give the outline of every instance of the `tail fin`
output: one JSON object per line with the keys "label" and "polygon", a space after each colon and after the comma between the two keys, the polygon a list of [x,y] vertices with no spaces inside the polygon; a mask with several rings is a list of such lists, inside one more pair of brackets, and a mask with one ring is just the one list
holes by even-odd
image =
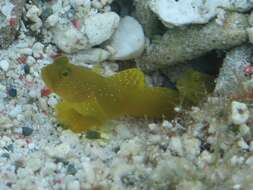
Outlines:
{"label": "tail fin", "polygon": [[211,93],[215,86],[214,79],[212,76],[202,73],[199,72],[192,69],[186,70],[182,77],[177,81],[176,85],[178,90],[179,90],[183,105],[196,105],[199,101],[210,93]]}
{"label": "tail fin", "polygon": [[142,117],[146,116],[149,118],[156,119],[160,119],[163,117],[168,118],[172,118],[176,115],[174,110],[175,106],[179,105],[180,101],[179,95],[177,91],[175,90],[164,88],[156,87],[158,88],[144,88],[136,93],[135,96],[132,96],[130,103],[126,105],[127,109],[128,114],[135,117]]}

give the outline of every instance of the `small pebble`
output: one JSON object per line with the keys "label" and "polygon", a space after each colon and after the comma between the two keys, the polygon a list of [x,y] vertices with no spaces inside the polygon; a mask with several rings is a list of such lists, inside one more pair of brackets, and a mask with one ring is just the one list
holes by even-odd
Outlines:
{"label": "small pebble", "polygon": [[27,64],[30,65],[34,64],[36,61],[33,57],[34,56],[28,56],[27,59]]}
{"label": "small pebble", "polygon": [[49,88],[45,86],[45,88],[44,86],[41,90],[41,95],[42,97],[50,95],[52,92]]}
{"label": "small pebble", "polygon": [[85,135],[87,137],[85,138],[92,139],[97,139],[101,138],[101,134],[99,132],[90,130],[88,131],[87,131]]}
{"label": "small pebble", "polygon": [[15,163],[15,174],[19,168],[24,168],[25,164],[24,166],[24,161],[22,160],[16,160]]}
{"label": "small pebble", "polygon": [[32,49],[30,48],[25,47],[25,48],[20,49],[20,53],[19,51],[20,54],[28,55],[32,55]]}
{"label": "small pebble", "polygon": [[244,141],[245,140],[241,138],[238,142],[238,146],[242,149],[245,150],[249,150],[250,148],[250,146]]}
{"label": "small pebble", "polygon": [[42,43],[38,42],[37,42],[33,45],[32,49],[33,55],[35,58],[40,58],[43,54],[44,45]]}
{"label": "small pebble", "polygon": [[38,97],[38,91],[31,89],[33,90],[28,91],[30,92],[28,93],[31,98],[35,98]]}
{"label": "small pebble", "polygon": [[37,22],[39,18],[37,17],[40,16],[42,11],[36,6],[34,4],[33,7],[32,5],[28,11],[27,10],[26,17],[30,19],[28,20],[34,21],[32,22]]}
{"label": "small pebble", "polygon": [[148,126],[150,130],[154,130],[158,128],[157,124],[155,123],[152,123],[148,124]]}
{"label": "small pebble", "polygon": [[74,181],[70,181],[67,185],[67,190],[80,190],[80,185],[79,181],[75,180]]}
{"label": "small pebble", "polygon": [[240,102],[234,101],[232,103],[231,109],[232,107],[231,112],[232,110],[231,118],[233,123],[237,125],[241,125],[245,123],[246,123],[249,118],[250,114],[246,104]]}
{"label": "small pebble", "polygon": [[6,60],[1,60],[0,63],[0,67],[3,71],[7,71],[9,68],[9,62]]}
{"label": "small pebble", "polygon": [[51,146],[45,147],[45,150],[47,154],[51,157],[60,158],[64,158],[70,153],[71,149],[70,145],[65,143],[63,143],[55,146]]}
{"label": "small pebble", "polygon": [[9,88],[7,92],[10,97],[14,97],[13,98],[17,96],[17,90],[14,88],[10,88],[10,90]]}
{"label": "small pebble", "polygon": [[48,105],[51,106],[55,106],[58,102],[55,96],[50,96],[52,97],[49,97],[48,101]]}
{"label": "small pebble", "polygon": [[19,57],[18,56],[17,60],[19,63],[24,64],[27,62],[27,56],[24,55]]}
{"label": "small pebble", "polygon": [[181,138],[179,137],[172,137],[170,141],[169,147],[171,151],[176,153],[181,156],[184,154],[183,144]]}
{"label": "small pebble", "polygon": [[230,161],[233,166],[242,164],[245,160],[245,158],[241,156],[234,155],[230,160]]}
{"label": "small pebble", "polygon": [[53,14],[49,16],[46,20],[46,26],[48,27],[52,27],[53,26],[58,22],[59,18],[57,15]]}
{"label": "small pebble", "polygon": [[74,175],[78,172],[77,171],[75,167],[74,164],[69,164],[67,168],[67,173],[70,175]]}
{"label": "small pebble", "polygon": [[70,163],[65,159],[60,157],[56,157],[54,161],[56,164],[61,163],[64,165],[68,165]]}
{"label": "small pebble", "polygon": [[41,15],[41,19],[44,21],[51,15],[53,14],[53,10],[50,8],[46,8],[46,9],[42,11]]}
{"label": "small pebble", "polygon": [[239,130],[241,135],[245,135],[250,134],[250,127],[245,124],[241,125]]}
{"label": "small pebble", "polygon": [[25,74],[29,74],[30,72],[30,66],[27,64],[25,64],[23,68],[25,73]]}
{"label": "small pebble", "polygon": [[81,27],[81,25],[80,20],[75,20],[77,19],[71,21],[74,27],[79,30]]}
{"label": "small pebble", "polygon": [[33,133],[33,129],[29,127],[22,127],[22,134],[25,136],[29,136]]}
{"label": "small pebble", "polygon": [[15,26],[17,23],[17,22],[16,18],[12,17],[8,20],[8,24],[11,26]]}
{"label": "small pebble", "polygon": [[162,123],[162,127],[169,129],[173,128],[173,127],[172,123],[166,120],[165,119]]}
{"label": "small pebble", "polygon": [[10,154],[8,153],[4,153],[0,156],[8,159],[10,158]]}
{"label": "small pebble", "polygon": [[10,144],[4,147],[7,151],[12,152],[14,151],[14,147],[13,144]]}
{"label": "small pebble", "polygon": [[248,165],[253,165],[253,156],[250,156],[246,161],[245,163]]}

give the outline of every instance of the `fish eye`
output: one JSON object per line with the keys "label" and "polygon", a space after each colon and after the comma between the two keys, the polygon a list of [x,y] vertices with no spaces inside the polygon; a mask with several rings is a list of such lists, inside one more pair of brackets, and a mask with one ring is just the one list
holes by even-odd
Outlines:
{"label": "fish eye", "polygon": [[68,72],[68,71],[63,71],[62,74],[62,76],[66,77],[66,75],[67,77],[69,73]]}
{"label": "fish eye", "polygon": [[61,72],[61,76],[66,77],[70,74],[70,69],[65,69]]}

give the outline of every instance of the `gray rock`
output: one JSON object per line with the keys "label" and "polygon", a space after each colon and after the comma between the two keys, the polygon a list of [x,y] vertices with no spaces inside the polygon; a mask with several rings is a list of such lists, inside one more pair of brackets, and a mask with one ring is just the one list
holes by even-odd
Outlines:
{"label": "gray rock", "polygon": [[252,28],[253,24],[253,11],[252,11],[249,16],[248,19],[249,24]]}
{"label": "gray rock", "polygon": [[15,38],[17,34],[17,32],[19,28],[20,19],[22,14],[22,10],[24,6],[25,2],[25,0],[11,0],[9,1],[1,2],[0,5],[0,48],[7,48],[12,42]]}
{"label": "gray rock", "polygon": [[108,12],[106,13],[98,13],[94,15],[87,17],[84,21],[84,30],[86,35],[87,35],[89,42],[92,46],[98,45],[105,41],[109,39],[116,30],[118,26],[120,18],[115,12]]}
{"label": "gray rock", "polygon": [[30,136],[33,132],[33,128],[29,127],[22,127],[22,134],[25,136]]}
{"label": "gray rock", "polygon": [[156,15],[150,9],[146,0],[145,1],[141,0],[135,0],[134,2],[135,10],[133,13],[133,14],[141,24],[143,28],[145,35],[150,38],[154,35],[160,33],[160,31],[163,26],[163,25]]}
{"label": "gray rock", "polygon": [[78,51],[80,52],[75,53],[72,59],[72,62],[77,63],[83,64],[84,63],[89,64],[93,64],[100,63],[104,61],[109,58],[110,54],[109,52],[101,48],[93,48],[85,50]]}
{"label": "gray rock", "polygon": [[243,14],[237,13],[226,13],[222,24],[216,22],[218,20],[214,20],[208,24],[203,26],[191,26],[187,28],[174,28],[167,31],[157,42],[152,44],[147,47],[146,51],[142,57],[137,60],[138,65],[144,70],[149,71],[187,61],[202,55],[212,50],[217,49],[225,49],[237,46],[247,41],[248,38],[246,29],[248,26],[247,16]]}
{"label": "gray rock", "polygon": [[89,43],[88,38],[81,32],[74,27],[73,28],[72,24],[68,23],[69,24],[57,24],[55,28],[52,29],[54,42],[57,46],[60,49],[64,52],[68,53],[72,53],[77,52],[81,50],[90,48],[91,47]]}
{"label": "gray rock", "polygon": [[180,26],[184,25],[197,23],[201,24],[206,23],[220,13],[220,8],[236,11],[240,11],[245,12],[250,10],[253,6],[253,2],[248,0],[204,0],[206,1],[200,0],[161,0],[150,0],[149,5],[151,10],[158,15],[158,16],[164,24],[164,25],[169,27],[174,26]]}
{"label": "gray rock", "polygon": [[245,66],[249,65],[251,60],[252,53],[252,49],[249,45],[245,45],[240,47],[235,48],[227,53],[225,58],[223,64],[222,68],[220,70],[219,75],[216,81],[215,93],[222,96],[226,95],[241,94],[243,90],[242,80],[243,81],[247,80],[246,79],[245,75],[243,69],[244,71]]}

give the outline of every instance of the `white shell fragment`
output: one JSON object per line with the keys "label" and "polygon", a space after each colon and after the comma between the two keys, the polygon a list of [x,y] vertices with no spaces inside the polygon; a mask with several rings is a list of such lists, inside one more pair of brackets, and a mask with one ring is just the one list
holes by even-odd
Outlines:
{"label": "white shell fragment", "polygon": [[44,45],[42,43],[38,42],[37,42],[33,45],[32,50],[33,56],[36,58],[38,58],[43,55],[43,51]]}
{"label": "white shell fragment", "polygon": [[57,145],[53,147],[54,146],[45,147],[45,151],[49,156],[54,157],[66,157],[69,153],[71,150],[70,146],[68,145],[70,144],[64,143]]}
{"label": "white shell fragment", "polygon": [[233,10],[246,11],[250,9],[253,5],[253,1],[242,0],[238,1],[226,0],[205,0],[207,1],[199,0],[151,0],[149,4],[152,11],[157,14],[167,27],[168,26],[173,25],[178,26],[197,23],[199,24],[206,23],[212,18],[216,16],[219,12],[219,8],[224,8]]}
{"label": "white shell fragment", "polygon": [[246,104],[240,102],[234,101],[232,103],[232,113],[231,118],[233,123],[237,125],[241,125],[245,123],[246,123],[249,118],[249,115],[250,113],[248,109]]}
{"label": "white shell fragment", "polygon": [[3,71],[7,71],[9,67],[9,62],[8,61],[3,59],[4,60],[0,60],[0,67]]}
{"label": "white shell fragment", "polygon": [[88,40],[80,31],[75,28],[70,24],[68,25],[58,25],[54,30],[54,38],[53,38],[56,45],[63,51],[67,53],[73,53],[83,49],[86,49],[90,47],[89,44]]}
{"label": "white shell fragment", "polygon": [[1,10],[0,8],[1,13],[5,15],[6,17],[10,17],[13,10],[15,6],[9,1],[4,1],[6,2],[2,1],[0,4],[1,6]]}
{"label": "white shell fragment", "polygon": [[113,61],[114,60],[125,60],[134,58],[138,56],[142,53],[144,49],[145,39],[144,33],[142,27],[138,22],[137,20],[132,17],[128,16],[122,18],[120,22],[119,26],[112,38],[109,45],[117,52],[112,56]]}
{"label": "white shell fragment", "polygon": [[77,63],[99,63],[104,61],[109,58],[110,54],[109,52],[103,49],[99,48],[91,48],[93,49],[83,50],[77,53],[73,56],[73,58],[72,62]]}
{"label": "white shell fragment", "polygon": [[57,14],[53,14],[51,15],[47,18],[46,22],[45,22],[47,27],[52,27],[53,26],[58,22],[59,18]]}
{"label": "white shell fragment", "polygon": [[30,21],[34,22],[34,24],[32,24],[31,29],[34,31],[38,30],[42,25],[42,22],[40,18],[38,17],[41,15],[41,11],[37,6],[34,5],[27,11],[26,15],[27,19],[28,17]]}
{"label": "white shell fragment", "polygon": [[87,18],[86,17],[85,24],[85,34],[87,35],[89,42],[91,45],[92,46],[100,44],[105,41],[109,39],[115,31],[118,26],[120,18],[119,17],[116,13],[112,12],[106,12],[108,13],[98,14],[94,15]]}
{"label": "white shell fragment", "polygon": [[[112,12],[102,13],[104,14],[98,13],[84,19],[83,24],[81,20],[81,29],[75,28],[72,23],[64,24],[56,24],[58,25],[52,29],[54,34],[53,38],[56,45],[63,51],[67,53],[73,53],[91,48],[93,46],[98,45],[109,39],[115,31],[118,26],[120,18],[116,13]],[[53,24],[48,23],[50,27]]]}

